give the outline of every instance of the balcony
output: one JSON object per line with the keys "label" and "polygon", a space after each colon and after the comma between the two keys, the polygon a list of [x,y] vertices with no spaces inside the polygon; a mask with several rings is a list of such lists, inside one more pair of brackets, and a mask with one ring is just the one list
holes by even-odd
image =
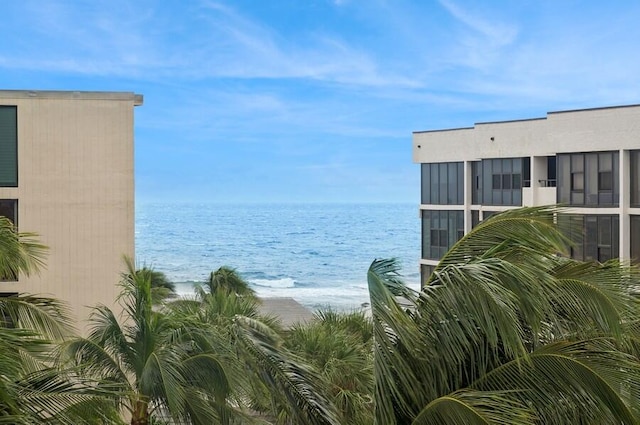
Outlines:
{"label": "balcony", "polygon": [[543,179],[536,181],[539,183],[530,187],[522,187],[523,201],[523,206],[551,205],[557,203],[557,198],[556,179]]}

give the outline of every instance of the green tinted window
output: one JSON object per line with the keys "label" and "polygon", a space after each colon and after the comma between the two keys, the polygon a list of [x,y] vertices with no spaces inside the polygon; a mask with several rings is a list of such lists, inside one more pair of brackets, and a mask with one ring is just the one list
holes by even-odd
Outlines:
{"label": "green tinted window", "polygon": [[17,111],[15,106],[0,106],[0,187],[13,187],[17,186],[18,175],[17,168]]}

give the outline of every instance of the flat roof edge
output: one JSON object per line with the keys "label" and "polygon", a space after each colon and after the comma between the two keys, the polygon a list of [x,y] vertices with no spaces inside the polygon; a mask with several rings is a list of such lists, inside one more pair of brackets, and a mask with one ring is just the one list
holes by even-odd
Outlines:
{"label": "flat roof edge", "polygon": [[546,114],[552,114],[571,113],[587,111],[605,110],[610,109],[618,109],[629,108],[640,107],[640,104],[627,104],[629,105],[624,105],[608,106],[600,107],[584,108],[568,110],[551,111]]}
{"label": "flat roof edge", "polygon": [[85,91],[39,90],[0,90],[0,99],[23,99],[32,98],[55,99],[80,99],[103,100],[126,100],[133,101],[136,106],[141,105],[143,101],[143,96],[132,92]]}
{"label": "flat roof edge", "polygon": [[496,124],[505,124],[519,122],[533,121],[546,120],[549,115],[555,114],[570,113],[594,111],[600,110],[634,108],[640,108],[640,104],[630,104],[626,105],[622,105],[598,107],[587,108],[567,110],[553,111],[547,112],[547,116],[543,117],[539,117],[507,120],[495,121],[477,122],[471,127],[466,127],[452,128],[428,130],[413,131],[413,134],[431,133],[446,132],[462,130],[472,130],[476,128],[476,126]]}
{"label": "flat roof edge", "polygon": [[473,127],[460,127],[458,128],[439,129],[429,130],[413,131],[413,134],[427,133],[448,132],[462,130],[472,130],[475,128]]}
{"label": "flat roof edge", "polygon": [[532,121],[544,120],[548,119],[545,117],[536,117],[532,118],[517,119],[507,120],[493,121],[479,122],[475,123],[475,126],[481,125],[494,124],[510,123]]}

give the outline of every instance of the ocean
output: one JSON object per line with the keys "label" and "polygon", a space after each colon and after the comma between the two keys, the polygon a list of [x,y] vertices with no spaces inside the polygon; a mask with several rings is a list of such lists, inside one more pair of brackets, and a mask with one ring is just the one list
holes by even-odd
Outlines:
{"label": "ocean", "polygon": [[402,263],[402,273],[407,283],[416,289],[419,285],[420,225],[417,204],[255,204],[139,203],[136,207],[136,260],[139,265],[146,265],[164,273],[176,284],[179,295],[192,296],[194,283],[204,281],[211,272],[224,265],[234,268],[247,280],[260,297],[291,297],[311,309],[326,308],[345,310],[357,308],[369,302],[366,279],[367,269],[375,258],[396,258]]}

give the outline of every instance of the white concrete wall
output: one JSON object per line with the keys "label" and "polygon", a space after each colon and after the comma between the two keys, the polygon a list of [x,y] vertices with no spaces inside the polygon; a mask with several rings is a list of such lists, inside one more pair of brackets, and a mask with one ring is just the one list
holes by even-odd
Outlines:
{"label": "white concrete wall", "polygon": [[549,113],[546,118],[527,120],[476,124],[473,128],[420,132],[413,133],[413,160],[417,163],[426,163],[468,160],[478,160],[484,158],[499,158],[553,155],[557,153],[601,151],[640,148],[640,105],[632,106]]}

